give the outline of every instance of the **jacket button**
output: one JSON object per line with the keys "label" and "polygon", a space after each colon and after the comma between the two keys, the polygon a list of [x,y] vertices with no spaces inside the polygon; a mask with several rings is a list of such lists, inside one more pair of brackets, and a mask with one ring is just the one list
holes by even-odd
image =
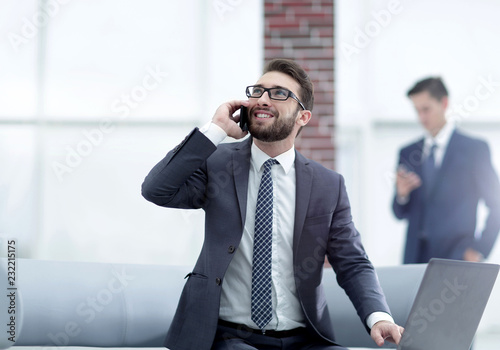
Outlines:
{"label": "jacket button", "polygon": [[216,282],[217,285],[221,285],[222,280],[220,278],[216,278],[215,282]]}
{"label": "jacket button", "polygon": [[231,245],[231,246],[228,247],[228,253],[230,253],[230,254],[234,253],[235,249],[235,247]]}

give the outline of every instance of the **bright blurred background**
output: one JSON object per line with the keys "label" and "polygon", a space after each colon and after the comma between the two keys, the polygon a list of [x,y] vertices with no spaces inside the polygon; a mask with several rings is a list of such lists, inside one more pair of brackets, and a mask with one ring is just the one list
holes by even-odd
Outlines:
{"label": "bright blurred background", "polygon": [[[226,100],[244,97],[244,88],[259,78],[265,59],[281,52],[321,71],[325,56],[333,46],[332,70],[325,70],[316,89],[329,91],[328,82],[333,82],[331,111],[328,103],[320,105],[323,123],[313,127],[333,146],[317,152],[309,148],[307,140],[300,140],[303,152],[344,174],[355,220],[369,255],[376,266],[401,264],[406,223],[396,221],[391,211],[394,173],[399,148],[423,135],[405,93],[414,82],[429,75],[441,75],[450,90],[450,113],[464,131],[488,140],[495,167],[500,171],[500,48],[498,44],[500,3],[495,0],[420,1],[398,0],[275,1],[251,0],[124,1],[112,0],[3,0],[0,6],[0,216],[0,239],[17,238],[19,257],[36,259],[193,265],[203,240],[203,213],[199,211],[177,211],[154,206],[140,196],[140,186],[147,172],[194,127],[208,122],[217,106]],[[482,350],[481,336],[500,341],[500,289],[497,284],[480,327],[476,349]],[[278,32],[288,24],[297,26],[304,47],[315,41],[307,53],[288,47],[290,40]],[[316,20],[332,19],[330,27],[324,24],[313,30],[293,8],[301,5],[306,13],[328,13]],[[282,26],[268,26],[268,13],[284,17]],[[500,264],[500,244],[496,244],[488,261]],[[272,51],[274,45],[284,47],[284,51]],[[483,208],[477,214],[484,219]],[[1,257],[7,250],[2,246]]]}

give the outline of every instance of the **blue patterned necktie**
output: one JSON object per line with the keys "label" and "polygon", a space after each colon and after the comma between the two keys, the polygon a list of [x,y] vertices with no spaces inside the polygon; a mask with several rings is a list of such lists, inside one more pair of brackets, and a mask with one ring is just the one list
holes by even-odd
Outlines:
{"label": "blue patterned necktie", "polygon": [[275,159],[268,159],[264,164],[264,172],[262,176],[258,194],[255,218],[254,240],[252,274],[251,309],[251,318],[260,329],[264,329],[272,318],[272,298],[271,283],[272,233],[273,211],[273,183],[271,175],[271,166],[278,163]]}

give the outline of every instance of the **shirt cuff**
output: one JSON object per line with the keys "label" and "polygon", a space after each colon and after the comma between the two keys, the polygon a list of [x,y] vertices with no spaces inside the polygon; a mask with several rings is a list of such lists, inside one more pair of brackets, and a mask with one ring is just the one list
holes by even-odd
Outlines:
{"label": "shirt cuff", "polygon": [[394,323],[395,323],[393,318],[392,317],[392,316],[385,312],[372,312],[367,318],[366,322],[367,326],[371,329],[377,322],[382,321],[388,321]]}
{"label": "shirt cuff", "polygon": [[212,122],[209,122],[199,129],[201,133],[202,133],[216,146],[222,142],[227,136],[226,132],[220,127]]}
{"label": "shirt cuff", "polygon": [[409,196],[401,196],[397,195],[396,198],[396,202],[400,205],[406,205],[409,201]]}

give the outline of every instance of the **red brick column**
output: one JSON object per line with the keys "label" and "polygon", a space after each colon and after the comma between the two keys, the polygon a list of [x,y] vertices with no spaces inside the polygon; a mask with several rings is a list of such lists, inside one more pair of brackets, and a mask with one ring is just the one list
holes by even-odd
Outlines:
{"label": "red brick column", "polygon": [[265,42],[264,55],[266,61],[275,58],[288,58],[293,59],[303,66],[308,72],[313,81],[315,92],[315,100],[312,120],[301,132],[295,145],[305,156],[320,162],[328,168],[334,169],[335,159],[333,140],[334,123],[333,106],[334,87],[333,82],[334,59],[333,52],[333,31],[334,5],[332,0],[306,0],[302,1],[284,0],[265,0]]}

